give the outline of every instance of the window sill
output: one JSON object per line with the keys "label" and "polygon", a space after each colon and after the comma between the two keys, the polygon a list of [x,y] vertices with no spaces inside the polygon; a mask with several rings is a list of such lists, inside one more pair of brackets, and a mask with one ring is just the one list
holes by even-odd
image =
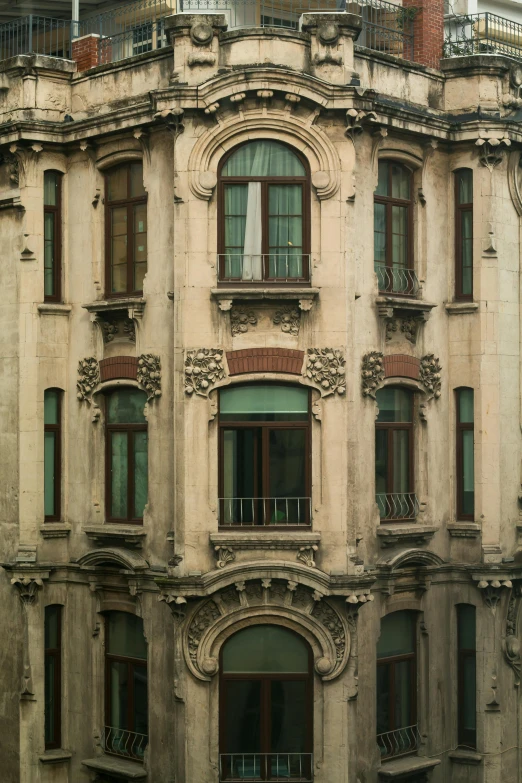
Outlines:
{"label": "window sill", "polygon": [[259,300],[298,301],[300,310],[309,311],[312,307],[314,300],[319,296],[319,289],[304,285],[289,286],[259,287],[246,284],[236,288],[217,288],[211,289],[211,296],[218,304],[220,310],[229,311],[232,307],[234,302],[239,301]]}
{"label": "window sill", "polygon": [[447,528],[450,536],[458,538],[476,538],[480,536],[481,532],[481,525],[471,522],[456,522],[454,523],[448,523]]}
{"label": "window sill", "polygon": [[111,776],[117,780],[124,780],[122,781],[145,779],[148,773],[143,768],[142,764],[114,756],[104,755],[91,759],[84,760],[80,763],[88,768],[97,771],[103,772]]}
{"label": "window sill", "polygon": [[81,306],[90,313],[101,314],[113,311],[123,311],[128,310],[128,318],[141,318],[145,309],[146,301],[142,296],[129,296],[102,300],[91,303],[84,304]]}
{"label": "window sill", "polygon": [[403,525],[399,523],[393,524],[380,524],[376,531],[378,536],[381,540],[381,546],[385,547],[390,547],[396,544],[408,543],[409,544],[421,545],[429,542],[439,527],[431,526],[426,526],[413,524],[409,525]]}
{"label": "window sill", "polygon": [[458,764],[473,766],[478,766],[482,761],[482,757],[479,753],[469,750],[462,749],[458,749],[455,751],[450,753],[449,757],[452,762]]}
{"label": "window sill", "polygon": [[71,526],[65,523],[59,522],[46,522],[40,528],[40,532],[44,539],[67,538],[71,531]]}
{"label": "window sill", "polygon": [[467,314],[476,312],[479,308],[479,303],[471,301],[457,301],[448,303],[444,306],[448,315]]}
{"label": "window sill", "polygon": [[403,315],[420,318],[425,321],[427,321],[433,308],[437,306],[436,304],[412,297],[397,296],[388,294],[380,293],[375,300],[379,316],[382,318],[387,319]]}
{"label": "window sill", "polygon": [[383,762],[378,772],[379,776],[382,780],[389,780],[406,781],[411,777],[423,772],[427,773],[437,766],[441,763],[440,759],[435,759],[415,755],[411,756],[405,756],[387,761]]}
{"label": "window sill", "polygon": [[39,756],[39,761],[44,764],[52,764],[64,762],[69,761],[72,757],[72,752],[59,748],[57,749],[52,749],[46,750],[43,754]]}
{"label": "window sill", "polygon": [[83,526],[82,530],[93,543],[103,546],[118,544],[129,547],[138,549],[142,548],[143,539],[147,534],[142,525],[123,525],[107,523],[103,525]]}
{"label": "window sill", "polygon": [[42,315],[49,315],[68,316],[72,309],[72,306],[67,304],[46,302],[48,303],[40,303],[37,307],[38,312]]}
{"label": "window sill", "polygon": [[250,550],[263,549],[278,550],[299,549],[303,547],[317,546],[321,540],[321,534],[316,532],[292,531],[275,532],[267,526],[266,534],[260,532],[258,526],[250,532],[238,531],[221,532],[210,534],[210,542],[213,546],[230,547],[236,550]]}

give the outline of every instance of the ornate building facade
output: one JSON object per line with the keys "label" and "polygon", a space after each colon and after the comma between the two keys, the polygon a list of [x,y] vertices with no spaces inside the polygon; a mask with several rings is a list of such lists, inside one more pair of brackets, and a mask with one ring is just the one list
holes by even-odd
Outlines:
{"label": "ornate building facade", "polygon": [[164,20],[166,46],[81,71],[72,60],[27,53],[0,62],[1,389],[1,668],[0,749],[2,783],[80,783],[142,780],[151,783],[219,783],[254,780],[330,783],[515,783],[522,780],[520,675],[521,521],[520,243],[522,206],[520,65],[510,56],[479,54],[442,59],[443,1],[417,2],[413,14],[404,3],[394,42],[384,53],[367,13],[305,13],[298,24],[233,25],[229,13],[173,14]]}

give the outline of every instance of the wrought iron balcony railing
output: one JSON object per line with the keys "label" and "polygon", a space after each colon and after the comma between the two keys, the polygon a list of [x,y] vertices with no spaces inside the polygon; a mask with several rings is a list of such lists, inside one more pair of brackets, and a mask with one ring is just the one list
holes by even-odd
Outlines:
{"label": "wrought iron balcony railing", "polygon": [[115,727],[105,726],[103,734],[103,746],[106,753],[122,757],[139,761],[143,760],[146,747],[148,743],[148,736],[146,735],[121,729]]}
{"label": "wrought iron balcony railing", "polygon": [[279,525],[288,526],[309,526],[311,522],[311,498],[307,497],[253,498],[219,498],[219,526],[253,526],[260,525],[275,526]]}
{"label": "wrought iron balcony railing", "polygon": [[413,753],[418,749],[420,741],[420,735],[418,729],[418,725],[413,725],[377,735],[377,741],[381,754],[381,758],[387,758],[400,756]]}
{"label": "wrought iron balcony railing", "polygon": [[383,264],[375,264],[375,271],[377,275],[379,292],[412,297],[418,296],[420,291],[420,284],[415,270],[399,267],[390,267]]}
{"label": "wrought iron balcony railing", "polygon": [[458,15],[447,18],[445,28],[444,57],[453,57],[480,54],[497,54],[506,55],[518,59],[522,59],[522,24],[488,12],[478,14]]}
{"label": "wrought iron balcony railing", "polygon": [[219,764],[220,783],[230,783],[242,781],[268,781],[275,782],[313,783],[313,754],[293,753],[279,753],[263,754],[259,753],[243,754],[221,754]]}
{"label": "wrought iron balcony railing", "polygon": [[0,25],[0,61],[22,54],[36,53],[49,56],[67,59],[71,59],[71,22],[69,21],[33,15],[29,15]]}
{"label": "wrought iron balcony railing", "polygon": [[291,283],[296,284],[309,282],[310,256],[306,254],[286,253],[252,254],[227,253],[218,255],[218,273],[220,282],[253,284],[266,283]]}
{"label": "wrought iron balcony railing", "polygon": [[381,521],[392,521],[415,520],[418,514],[420,505],[417,496],[413,493],[378,493],[376,496],[376,501],[379,511]]}

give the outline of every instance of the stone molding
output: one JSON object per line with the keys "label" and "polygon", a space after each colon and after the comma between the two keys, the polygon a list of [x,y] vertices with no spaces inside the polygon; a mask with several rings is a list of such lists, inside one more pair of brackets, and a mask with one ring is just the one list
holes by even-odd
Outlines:
{"label": "stone molding", "polygon": [[320,387],[322,398],[336,393],[340,395],[344,395],[346,391],[346,373],[344,353],[342,350],[330,348],[309,348],[307,351],[306,364],[303,374],[306,378]]}
{"label": "stone molding", "polygon": [[185,360],[185,393],[188,395],[197,395],[207,397],[209,392],[215,383],[225,378],[225,371],[223,363],[223,350],[216,348],[201,348],[186,351]]}
{"label": "stone molding", "polygon": [[121,546],[138,549],[142,547],[142,543],[147,534],[142,525],[120,525],[111,523],[103,525],[87,525],[82,527],[83,533],[94,543],[101,546]]}
{"label": "stone molding", "polygon": [[210,534],[210,542],[215,548],[222,547],[231,547],[234,551],[247,550],[262,551],[285,550],[299,550],[303,548],[317,547],[321,540],[321,533],[295,531],[283,532],[267,530],[260,533],[256,531],[249,532],[235,531],[214,533]]}
{"label": "stone molding", "polygon": [[217,303],[220,311],[225,312],[231,311],[237,302],[244,303],[245,308],[248,303],[261,301],[291,302],[297,302],[300,312],[309,312],[312,308],[314,301],[319,295],[319,289],[309,287],[261,288],[247,284],[242,287],[233,289],[219,288],[213,288],[210,292],[211,296]]}
{"label": "stone molding", "polygon": [[480,163],[491,171],[502,162],[506,154],[507,149],[511,146],[511,140],[506,136],[500,138],[496,137],[482,137],[476,140],[475,145],[478,147]]}
{"label": "stone molding", "polygon": [[241,374],[261,372],[276,372],[300,375],[302,370],[304,355],[303,351],[279,348],[252,348],[233,351],[227,351],[226,355],[229,375],[232,376]]}
{"label": "stone molding", "polygon": [[439,527],[416,524],[405,525],[397,524],[390,525],[380,524],[376,531],[377,536],[380,540],[382,546],[385,548],[400,544],[420,546],[428,543],[437,531]]}
{"label": "stone molding", "polygon": [[39,590],[43,589],[44,584],[43,579],[48,577],[48,573],[44,577],[35,575],[22,575],[14,575],[10,582],[18,590],[20,599],[24,605],[31,605],[36,601]]}

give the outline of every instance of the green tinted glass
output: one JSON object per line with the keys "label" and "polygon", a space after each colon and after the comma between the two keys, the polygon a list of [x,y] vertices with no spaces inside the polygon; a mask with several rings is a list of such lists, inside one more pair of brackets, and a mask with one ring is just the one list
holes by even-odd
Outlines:
{"label": "green tinted glass", "polygon": [[458,390],[459,419],[460,423],[473,423],[474,419],[474,389],[466,388]]}
{"label": "green tinted glass", "polygon": [[222,172],[223,176],[244,176],[254,178],[264,176],[305,176],[305,171],[303,165],[297,156],[287,147],[279,142],[267,140],[259,140],[243,145],[232,154],[225,164]]}
{"label": "green tinted glass", "polygon": [[108,646],[107,650],[109,654],[147,660],[147,647],[143,632],[143,622],[141,618],[126,612],[113,611],[108,614]]}
{"label": "green tinted glass", "polygon": [[389,175],[389,164],[386,160],[381,160],[378,164],[378,183],[376,191],[376,195],[385,196],[389,195],[388,191]]}
{"label": "green tinted glass", "polygon": [[307,644],[297,635],[279,626],[263,625],[250,627],[238,632],[227,641],[223,649],[223,671],[229,673],[308,673],[309,667],[309,656]]}
{"label": "green tinted glass", "polygon": [[377,422],[390,422],[405,423],[412,422],[413,414],[413,394],[408,390],[395,387],[386,387],[376,392],[376,398],[379,411]]}
{"label": "green tinted glass", "polygon": [[53,605],[45,607],[45,622],[44,626],[45,632],[45,649],[55,649],[59,647],[59,623],[61,606],[56,605]]}
{"label": "green tinted glass", "polygon": [[111,517],[116,518],[126,518],[128,514],[128,432],[110,432],[111,461],[110,465],[111,475]]}
{"label": "green tinted glass", "polygon": [[107,419],[109,424],[121,424],[146,423],[144,412],[144,408],[146,401],[146,393],[140,390],[127,388],[124,388],[111,393],[108,398],[108,404]]}
{"label": "green tinted glass", "polygon": [[309,394],[307,388],[292,386],[285,386],[273,384],[255,384],[248,386],[235,387],[223,390],[220,395],[220,415],[222,420],[268,421],[289,420],[306,421],[308,417],[308,404]]}
{"label": "green tinted glass", "polygon": [[50,171],[46,171],[44,174],[44,206],[58,206],[60,174],[58,172]]}
{"label": "green tinted glass", "polygon": [[49,389],[44,392],[44,424],[58,425],[59,421],[59,398],[60,392],[57,390]]}
{"label": "green tinted glass", "polygon": [[414,652],[415,648],[414,630],[415,626],[415,616],[413,612],[407,611],[398,611],[381,618],[381,631],[379,640],[377,646],[377,658],[384,658],[406,654]]}
{"label": "green tinted glass", "polygon": [[56,514],[55,503],[55,468],[56,440],[57,432],[44,432],[44,513],[46,517],[52,517]]}
{"label": "green tinted glass", "polygon": [[457,608],[458,636],[458,643],[459,649],[476,650],[476,610],[473,605],[465,604],[459,604]]}
{"label": "green tinted glass", "polygon": [[134,450],[134,516],[137,518],[142,518],[148,497],[148,463],[147,440],[147,432],[135,432],[133,440]]}

